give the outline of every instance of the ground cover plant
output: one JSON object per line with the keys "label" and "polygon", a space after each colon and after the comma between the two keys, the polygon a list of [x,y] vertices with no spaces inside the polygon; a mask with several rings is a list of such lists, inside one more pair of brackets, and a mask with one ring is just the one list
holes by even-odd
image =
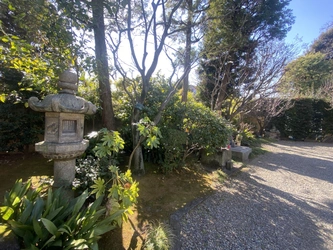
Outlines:
{"label": "ground cover plant", "polygon": [[117,217],[121,217],[122,209],[105,217],[106,213],[106,207],[102,206],[103,196],[101,196],[86,207],[85,203],[90,194],[87,190],[71,201],[64,199],[61,188],[53,191],[51,186],[47,190],[47,194],[42,192],[44,186],[42,185],[35,189],[31,189],[31,180],[24,183],[20,178],[14,185],[10,192],[6,193],[3,204],[0,208],[1,220],[2,224],[7,224],[9,229],[16,235],[20,243],[20,247],[27,249],[50,249],[56,247],[64,249],[82,249],[86,248],[93,249],[98,249],[97,241],[104,233],[113,229],[116,227],[115,221]]}

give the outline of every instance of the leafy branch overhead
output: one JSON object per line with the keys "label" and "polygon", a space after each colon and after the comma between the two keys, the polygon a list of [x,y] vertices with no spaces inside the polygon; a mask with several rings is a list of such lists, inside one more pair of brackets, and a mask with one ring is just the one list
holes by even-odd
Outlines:
{"label": "leafy branch overhead", "polygon": [[135,124],[137,127],[137,129],[142,137],[145,138],[145,145],[149,148],[153,149],[154,148],[158,148],[160,143],[160,138],[162,138],[162,135],[160,129],[147,117],[143,117],[139,122]]}

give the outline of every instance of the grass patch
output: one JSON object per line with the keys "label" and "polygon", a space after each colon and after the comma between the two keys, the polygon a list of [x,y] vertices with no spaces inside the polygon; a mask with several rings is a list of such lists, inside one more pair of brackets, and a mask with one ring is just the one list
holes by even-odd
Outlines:
{"label": "grass patch", "polygon": [[166,250],[170,249],[173,245],[174,237],[174,233],[173,235],[172,230],[168,224],[162,222],[156,221],[158,222],[154,222],[150,223],[148,230],[147,236],[144,244],[143,247],[144,250],[153,250],[157,249],[162,250]]}
{"label": "grass patch", "polygon": [[260,147],[255,147],[251,149],[253,150],[252,151],[249,157],[252,159],[258,156],[267,153],[265,152],[269,152],[268,151]]}
{"label": "grass patch", "polygon": [[17,179],[21,179],[26,182],[28,179],[32,179],[33,186],[37,183],[42,179],[47,179],[53,176],[53,161],[43,158],[43,156],[37,153],[24,154],[22,153],[11,154],[9,153],[0,154],[0,169],[1,173],[0,178],[0,204],[2,203],[5,192],[11,189]]}
{"label": "grass patch", "polygon": [[189,164],[178,171],[173,172],[166,175],[162,174],[156,172],[156,166],[146,164],[146,175],[134,178],[139,182],[139,195],[137,204],[133,215],[129,217],[129,223],[124,223],[121,229],[110,232],[105,235],[100,242],[100,249],[104,250],[113,249],[140,249],[142,246],[147,235],[149,226],[153,221],[159,221],[163,223],[168,222],[170,215],[196,198],[211,194],[213,191],[211,184],[214,180],[212,174],[208,173],[196,163]]}
{"label": "grass patch", "polygon": [[219,169],[217,170],[212,173],[213,179],[214,179],[221,184],[223,184],[226,179],[229,176],[226,173]]}
{"label": "grass patch", "polygon": [[269,152],[267,150],[263,149],[262,144],[268,144],[276,141],[275,139],[265,138],[257,138],[252,140],[249,146],[250,148],[251,146],[252,151],[249,157],[251,159],[252,159],[258,156],[267,153],[265,152]]}

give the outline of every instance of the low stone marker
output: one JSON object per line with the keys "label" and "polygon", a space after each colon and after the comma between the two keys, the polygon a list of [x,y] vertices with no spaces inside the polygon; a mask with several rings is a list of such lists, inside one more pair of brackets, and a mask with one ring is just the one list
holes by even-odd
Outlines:
{"label": "low stone marker", "polygon": [[232,157],[232,159],[239,161],[244,162],[248,161],[250,153],[252,152],[252,149],[248,147],[242,146],[237,146],[235,147],[231,147]]}
{"label": "low stone marker", "polygon": [[214,154],[206,155],[208,154],[203,153],[201,157],[201,163],[205,164],[206,165],[220,167],[224,167],[230,170],[232,166],[231,161],[231,150],[226,148],[221,148],[223,149],[219,150]]}

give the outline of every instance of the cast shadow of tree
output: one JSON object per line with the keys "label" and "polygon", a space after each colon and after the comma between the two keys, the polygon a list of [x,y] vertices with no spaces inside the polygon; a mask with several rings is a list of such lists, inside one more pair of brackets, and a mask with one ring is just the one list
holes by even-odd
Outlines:
{"label": "cast shadow of tree", "polygon": [[266,153],[270,156],[264,156],[264,162],[260,161],[261,157],[254,161],[257,166],[273,171],[281,170],[285,170],[305,176],[333,183],[333,157],[328,156],[323,158],[318,159],[318,155],[313,154],[310,152],[306,155],[300,155],[301,152],[297,151],[291,147],[288,151],[290,153]]}
{"label": "cast shadow of tree", "polygon": [[[189,216],[196,216],[192,213],[200,213],[200,220],[196,226],[199,229],[193,234],[200,234],[201,241],[197,244],[207,244],[206,246],[216,245],[216,249],[223,249],[219,246],[227,246],[227,249],[251,249],[256,246],[260,245],[262,249],[327,249],[325,245],[325,240],[320,232],[320,228],[313,222],[312,214],[321,213],[320,217],[328,223],[333,223],[332,212],[328,209],[321,209],[315,208],[285,192],[261,183],[246,173],[242,173],[240,176],[228,183],[226,187],[220,192],[209,198],[210,200],[203,203],[194,210],[186,215],[183,221]],[[208,228],[217,232],[221,236],[212,238],[210,232],[204,234],[200,228]],[[195,235],[187,235],[185,231],[181,237],[187,237],[191,240],[196,239]],[[333,235],[332,231],[327,232],[327,234]],[[178,239],[182,242],[182,238]]]}

